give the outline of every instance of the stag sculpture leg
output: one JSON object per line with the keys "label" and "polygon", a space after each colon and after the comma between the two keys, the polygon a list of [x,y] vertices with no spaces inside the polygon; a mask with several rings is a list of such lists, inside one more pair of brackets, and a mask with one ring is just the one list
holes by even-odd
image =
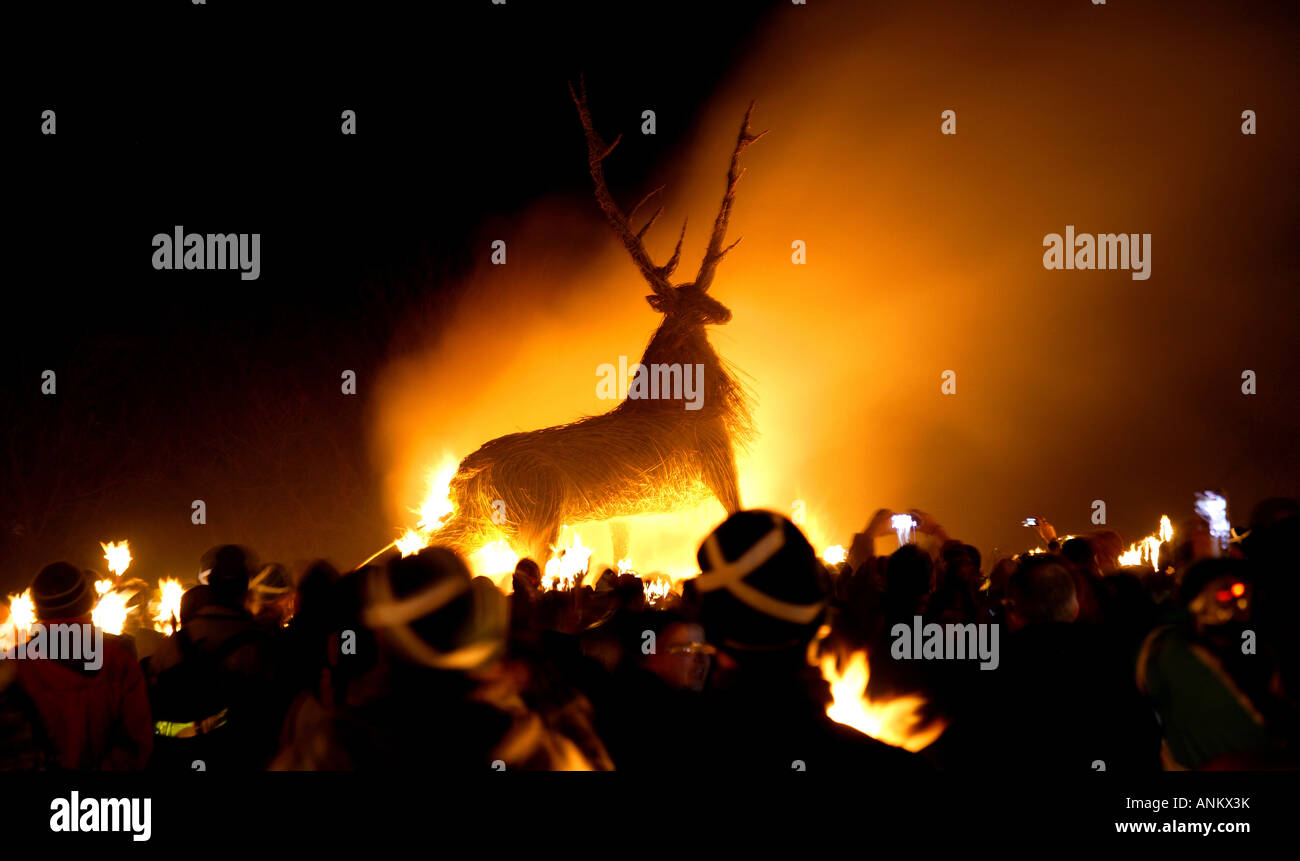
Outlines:
{"label": "stag sculpture leg", "polygon": [[710,443],[702,453],[701,476],[703,482],[726,510],[729,515],[741,510],[739,489],[733,449],[730,439],[724,437]]}
{"label": "stag sculpture leg", "polygon": [[619,561],[628,558],[630,539],[630,528],[626,520],[619,519],[609,522],[614,560]]}

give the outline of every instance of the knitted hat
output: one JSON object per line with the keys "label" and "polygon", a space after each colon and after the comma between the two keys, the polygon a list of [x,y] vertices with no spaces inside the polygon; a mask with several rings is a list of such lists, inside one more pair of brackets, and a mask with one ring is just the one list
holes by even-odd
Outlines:
{"label": "knitted hat", "polygon": [[66,562],[58,562],[45,566],[32,582],[32,599],[38,618],[42,620],[78,618],[92,612],[96,600],[93,586],[80,569]]}
{"label": "knitted hat", "polygon": [[775,648],[806,645],[818,628],[826,607],[830,587],[824,569],[802,532],[784,516],[770,511],[755,510],[736,512],[714,530],[703,542],[697,556],[702,574],[692,583],[701,600],[701,620],[710,636],[740,648]]}
{"label": "knitted hat", "polygon": [[486,578],[473,578],[461,557],[447,548],[433,546],[423,549],[416,555],[393,560],[387,567],[368,572],[363,622],[407,661],[436,669],[466,671],[483,666],[503,652],[508,625],[508,603],[504,595]]}

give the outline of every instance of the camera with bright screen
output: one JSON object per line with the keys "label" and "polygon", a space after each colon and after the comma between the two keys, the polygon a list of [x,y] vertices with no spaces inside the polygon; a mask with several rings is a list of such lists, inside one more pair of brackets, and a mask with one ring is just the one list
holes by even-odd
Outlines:
{"label": "camera with bright screen", "polygon": [[896,514],[891,517],[891,528],[895,531],[900,545],[911,543],[913,539],[917,521],[911,514]]}

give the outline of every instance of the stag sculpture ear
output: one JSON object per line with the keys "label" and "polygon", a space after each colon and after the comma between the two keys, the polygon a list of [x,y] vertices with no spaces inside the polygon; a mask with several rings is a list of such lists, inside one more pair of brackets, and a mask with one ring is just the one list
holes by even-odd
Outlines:
{"label": "stag sculpture ear", "polygon": [[668,313],[669,309],[668,297],[663,296],[656,294],[652,294],[645,297],[652,308],[661,313]]}

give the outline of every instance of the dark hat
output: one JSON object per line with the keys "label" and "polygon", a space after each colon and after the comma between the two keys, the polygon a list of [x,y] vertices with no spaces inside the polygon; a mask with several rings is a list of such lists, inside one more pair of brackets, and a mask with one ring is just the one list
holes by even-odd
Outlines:
{"label": "dark hat", "polygon": [[238,545],[226,545],[213,548],[203,555],[202,567],[208,571],[207,584],[215,586],[223,582],[237,583],[241,582],[246,589],[250,575],[251,564],[248,551]]}
{"label": "dark hat", "polygon": [[692,582],[701,602],[701,621],[710,635],[736,648],[774,648],[807,645],[823,619],[829,592],[829,583],[823,566],[802,532],[788,519],[772,511],[757,510],[736,512],[714,530],[702,544],[697,556],[702,574]]}
{"label": "dark hat", "polygon": [[38,617],[43,620],[76,618],[89,614],[94,607],[96,599],[93,585],[81,570],[67,562],[57,562],[44,567],[34,580],[31,587],[33,603]]}
{"label": "dark hat", "polygon": [[467,671],[483,666],[502,653],[509,624],[508,601],[488,578],[472,578],[463,558],[445,547],[427,547],[415,555],[392,560],[385,568],[367,571],[363,622],[408,662],[436,669]]}
{"label": "dark hat", "polygon": [[207,576],[200,576],[200,582],[212,587],[211,599],[214,604],[234,608],[243,607],[252,570],[256,566],[252,554],[244,548],[236,545],[224,545],[209,550],[203,557],[202,564]]}

